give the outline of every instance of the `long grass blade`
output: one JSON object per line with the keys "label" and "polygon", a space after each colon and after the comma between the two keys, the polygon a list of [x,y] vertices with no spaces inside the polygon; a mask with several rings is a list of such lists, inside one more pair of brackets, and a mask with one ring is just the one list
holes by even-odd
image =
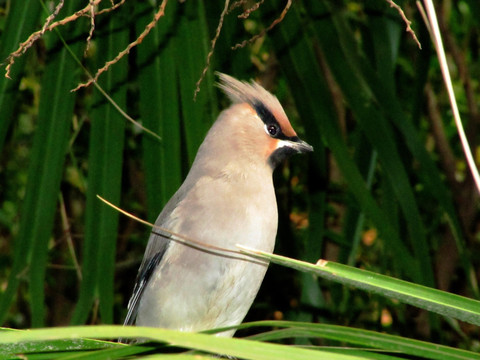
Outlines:
{"label": "long grass blade", "polygon": [[[58,37],[53,34],[47,38],[47,46],[51,60],[46,69],[43,77],[42,96],[40,100],[37,129],[35,134],[25,199],[22,208],[22,215],[19,234],[15,248],[15,258],[7,289],[4,294],[0,308],[0,312],[3,317],[19,283],[18,273],[29,263],[30,304],[32,315],[32,326],[37,327],[43,325],[45,312],[44,286],[48,252],[48,244],[51,234],[58,196],[58,194],[69,137],[69,133],[73,110],[75,95],[70,94],[68,90],[75,80],[74,64],[65,49],[59,51],[55,48],[58,44]],[[67,10],[73,11],[74,6],[70,3]]]}
{"label": "long grass blade", "polygon": [[480,176],[463,127],[454,92],[445,52],[443,47],[443,43],[436,15],[435,8],[431,0],[425,0],[424,2],[427,12],[429,20],[429,26],[432,32],[433,42],[434,42],[442,73],[447,90],[457,129],[462,145],[465,156],[478,191],[480,192]]}
{"label": "long grass blade", "polygon": [[[77,339],[75,340],[54,340],[42,342],[21,342],[0,347],[0,359],[8,359],[17,354],[28,355],[28,359],[30,359],[32,354],[38,353],[42,353],[44,357],[48,354],[53,357],[53,353],[58,352],[65,355],[65,352],[78,350],[87,351],[123,347],[123,345],[99,340],[81,339]],[[19,331],[12,331],[11,329],[1,328],[2,337],[7,332],[23,332],[23,330]]]}
{"label": "long grass blade", "polygon": [[311,360],[327,358],[331,360],[351,360],[368,359],[368,357],[360,357],[336,353],[323,349],[314,350],[278,344],[265,343],[240,339],[236,339],[213,336],[205,334],[181,332],[179,331],[156,328],[121,326],[82,326],[78,327],[42,329],[25,332],[5,332],[0,339],[0,344],[13,344],[31,341],[43,341],[57,339],[75,339],[83,337],[108,339],[117,338],[142,338],[171,344],[177,346],[204,351],[209,353],[242,358],[264,360]]}
{"label": "long grass blade", "polygon": [[[376,99],[373,95],[373,91],[363,77],[362,73],[355,63],[356,57],[351,54],[352,46],[345,45],[354,41],[353,35],[346,31],[336,31],[338,22],[342,21],[341,15],[336,13],[331,16],[315,22],[314,27],[317,33],[317,38],[322,48],[329,65],[345,97],[352,109],[366,137],[377,151],[379,160],[384,170],[385,177],[390,183],[405,218],[409,235],[410,246],[421,270],[416,281],[433,286],[434,280],[429,249],[427,244],[426,233],[413,191],[408,179],[407,171],[401,159],[395,140],[393,130],[390,123],[383,113],[379,111]],[[319,8],[319,12],[325,11]]]}
{"label": "long grass blade", "polygon": [[[363,80],[374,95],[377,100],[377,104],[381,107],[382,113],[391,121],[393,126],[400,132],[404,142],[419,165],[419,175],[427,185],[426,189],[430,191],[432,197],[436,199],[449,219],[449,223],[452,230],[467,278],[474,295],[478,298],[479,294],[478,285],[473,272],[472,263],[467,253],[462,229],[451,199],[451,194],[442,181],[442,177],[431,156],[427,151],[412,122],[406,115],[391,85],[393,74],[389,75],[390,81],[380,76],[363,54],[359,54],[355,43],[351,40],[354,36],[353,32],[349,30],[346,20],[342,17],[337,16],[332,18],[333,22],[326,26],[337,29],[337,33],[345,35],[338,38],[344,49],[344,54],[348,54],[349,62],[354,67],[353,71],[364,76]],[[381,57],[376,61],[383,64],[388,61]],[[383,33],[389,32],[384,29]],[[418,86],[423,89],[422,85]]]}
{"label": "long grass blade", "polygon": [[[72,322],[76,324],[85,323],[95,296],[98,295],[100,316],[103,323],[113,323],[114,271],[118,222],[119,213],[110,208],[103,205],[97,198],[97,193],[118,203],[120,198],[121,188],[124,137],[125,133],[125,122],[122,117],[104,97],[100,92],[96,92],[94,98],[94,104],[91,110],[92,123],[90,137],[88,185],[87,194],[85,237],[83,247],[83,280],[81,286],[79,298]],[[102,50],[97,58],[99,65],[114,56],[128,44],[128,28],[124,26],[122,20],[117,16],[106,24],[99,23],[98,27],[106,26],[109,30],[106,36],[98,38],[98,47]],[[128,72],[128,60],[124,57],[99,80],[100,85],[122,109],[126,106],[126,88],[125,84]],[[121,10],[128,11],[125,7]]]}
{"label": "long grass blade", "polygon": [[378,229],[384,239],[388,239],[393,251],[398,255],[394,258],[409,277],[415,279],[422,277],[418,265],[400,238],[398,233],[383,210],[378,205],[369,191],[359,169],[353,160],[349,149],[341,133],[338,124],[334,121],[337,117],[332,105],[333,100],[322,75],[312,44],[307,40],[308,36],[302,32],[305,28],[299,9],[293,7],[283,21],[282,26],[272,32],[277,53],[288,82],[296,90],[292,93],[300,115],[303,120],[308,131],[306,135],[308,142],[315,146],[324,141],[331,150],[345,179],[348,179],[348,189],[365,213]]}
{"label": "long grass blade", "polygon": [[[69,139],[69,135],[74,108],[75,94],[70,94],[69,89],[77,80],[74,61],[70,56],[67,49],[63,48],[59,51],[55,49],[61,42],[57,34],[53,33],[48,35],[50,49],[52,57],[47,67],[42,84],[42,96],[40,100],[39,115],[39,120],[36,137],[32,151],[34,155],[29,173],[32,180],[32,192],[36,192],[34,204],[27,204],[34,207],[23,213],[36,218],[27,220],[38,226],[29,230],[28,236],[32,236],[34,240],[31,257],[30,278],[30,287],[32,315],[32,325],[36,327],[44,325],[45,311],[44,288],[47,260],[48,241],[51,234],[65,158]],[[68,4],[64,10],[68,13],[73,12],[76,8],[75,4]],[[80,52],[80,43],[72,43],[72,52]],[[76,31],[69,36],[74,37]],[[25,224],[28,228],[31,224]]]}
{"label": "long grass blade", "polygon": [[[175,1],[166,6],[165,15],[138,49],[140,106],[141,118],[144,125],[153,130],[162,138],[161,143],[149,136],[143,136],[142,141],[145,176],[148,221],[154,221],[163,207],[179,186],[182,180],[181,126],[177,66],[177,60],[175,56],[175,48],[182,45],[178,43],[178,37],[175,31],[175,27],[178,21],[178,5]],[[142,31],[151,18],[155,10],[149,2],[144,2],[138,8],[143,15],[137,23],[138,32]]]}
{"label": "long grass blade", "polygon": [[285,321],[261,321],[242,324],[239,329],[247,328],[270,327],[277,329],[267,332],[263,332],[248,338],[263,341],[272,341],[295,337],[301,337],[318,338],[341,341],[343,343],[359,345],[367,349],[379,349],[400,355],[405,354],[430,359],[436,359],[440,360],[447,359],[470,360],[480,359],[480,354],[473,352],[424,341],[356,328],[335,325]]}
{"label": "long grass blade", "polygon": [[326,279],[348,285],[388,297],[446,316],[454,318],[480,326],[480,301],[475,300],[421,285],[345,265],[338,263],[321,260],[316,264],[309,263],[274,254],[264,252],[237,245],[242,250],[247,254],[301,271],[312,273]]}
{"label": "long grass blade", "polygon": [[181,104],[181,108],[183,120],[183,130],[185,137],[186,153],[189,165],[192,163],[199,146],[216,115],[216,109],[211,107],[217,102],[213,84],[213,75],[211,70],[207,71],[200,91],[194,100],[196,84],[203,71],[204,63],[209,50],[209,37],[203,0],[194,2],[187,2],[181,7],[183,11],[179,20],[176,53]]}
{"label": "long grass blade", "polygon": [[[41,13],[40,2],[36,0],[26,0],[21,2],[17,1],[11,2],[9,11],[3,31],[0,44],[0,61],[3,61],[11,52],[15,51],[21,41],[24,41],[35,28]],[[15,107],[12,105],[17,94],[17,89],[21,79],[21,75],[25,64],[26,58],[23,56],[16,60],[15,64],[12,68],[10,74],[11,80],[2,75],[0,77],[0,112],[1,116],[0,127],[0,149],[2,149],[12,117]],[[0,318],[2,313],[0,310]]]}

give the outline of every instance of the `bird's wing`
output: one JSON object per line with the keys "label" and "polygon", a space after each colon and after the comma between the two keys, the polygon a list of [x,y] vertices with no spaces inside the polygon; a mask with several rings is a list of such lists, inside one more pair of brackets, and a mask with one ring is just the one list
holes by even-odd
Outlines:
{"label": "bird's wing", "polygon": [[169,243],[168,234],[152,233],[149,242],[146,253],[138,272],[133,292],[128,304],[128,311],[123,325],[133,325],[135,321],[139,306],[139,302],[148,283],[157,266],[161,261]]}
{"label": "bird's wing", "polygon": [[166,205],[157,219],[155,223],[159,228],[153,228],[143,259],[138,272],[133,292],[128,304],[128,311],[123,325],[133,325],[135,322],[141,298],[148,283],[155,270],[162,260],[170,242],[171,235],[160,228],[167,227],[170,228],[175,227],[178,219],[173,214],[175,209],[184,198],[185,192],[181,187]]}

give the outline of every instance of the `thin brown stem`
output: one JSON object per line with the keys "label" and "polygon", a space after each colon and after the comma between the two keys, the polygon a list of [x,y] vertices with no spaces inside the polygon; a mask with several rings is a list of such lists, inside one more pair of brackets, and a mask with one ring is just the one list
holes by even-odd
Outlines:
{"label": "thin brown stem", "polygon": [[125,56],[129,54],[131,50],[142,42],[143,40],[150,32],[155,26],[161,17],[163,17],[165,13],[165,7],[167,3],[167,0],[163,0],[154,16],[153,20],[148,24],[138,38],[132,42],[113,59],[106,62],[104,66],[96,72],[95,76],[92,77],[85,83],[80,84],[74,89],[71,91],[76,91],[83,87],[87,87],[93,83],[97,82],[100,75],[105,72],[113,65]]}
{"label": "thin brown stem", "polygon": [[243,42],[239,43],[232,47],[233,51],[234,50],[245,47],[248,44],[252,43],[258,39],[262,37],[268,32],[273,29],[276,25],[282,21],[290,8],[292,4],[292,0],[287,0],[287,3],[285,7],[279,17],[272,22],[269,26],[258,34],[255,35],[249,39],[243,41]]}
{"label": "thin brown stem", "polygon": [[406,16],[402,8],[398,5],[392,0],[386,0],[389,5],[397,10],[402,19],[406,25],[406,32],[410,33],[413,39],[417,44],[420,49],[422,49],[421,43],[419,41],[414,31],[411,27],[411,23],[412,23]]}
{"label": "thin brown stem", "polygon": [[200,90],[200,86],[209,68],[210,64],[211,58],[213,55],[217,40],[218,40],[224,21],[225,15],[227,14],[230,0],[226,0],[224,8],[220,16],[219,22],[216,31],[215,35],[211,42],[211,48],[207,56],[207,58],[205,66],[199,79],[196,84],[196,86],[194,94],[194,98],[195,100],[197,95]]}

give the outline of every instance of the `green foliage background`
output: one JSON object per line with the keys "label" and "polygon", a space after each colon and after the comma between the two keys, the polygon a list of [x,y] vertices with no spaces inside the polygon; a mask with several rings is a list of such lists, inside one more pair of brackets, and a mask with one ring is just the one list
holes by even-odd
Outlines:
{"label": "green foliage background", "polygon": [[[280,217],[276,253],[312,262],[325,258],[478,299],[479,257],[478,196],[465,165],[434,52],[428,34],[414,2],[399,0],[422,44],[421,51],[405,30],[405,25],[397,11],[381,0],[355,1],[295,1],[282,21],[263,37],[235,51],[230,47],[259,33],[280,16],[286,2],[266,1],[245,20],[237,18],[252,2],[227,14],[208,70],[194,101],[194,90],[202,72],[224,4],[210,1],[167,2],[165,15],[139,46],[101,75],[98,85],[128,114],[161,137],[161,141],[128,122],[95,86],[71,92],[86,76],[83,66],[93,73],[138,37],[158,9],[159,3],[140,0],[123,4],[116,11],[97,16],[92,44],[84,56],[90,21],[84,17],[46,34],[14,63],[10,79],[0,77],[0,325],[16,328],[68,325],[121,323],[150,230],[99,202],[96,194],[151,222],[181,183],[209,126],[228,102],[215,86],[214,70],[224,72],[241,79],[255,78],[278,96],[300,136],[314,146],[315,152],[308,157],[295,157],[275,172]],[[247,320],[282,319],[343,325],[386,332],[478,351],[478,328],[377,296],[272,265]],[[479,113],[479,4],[474,0],[441,0],[437,6],[460,108],[473,151],[477,153]],[[0,59],[4,59],[34,31],[39,29],[55,4],[48,0],[0,1]],[[68,0],[57,18],[68,16],[87,4]],[[100,8],[111,5],[102,0]]]}

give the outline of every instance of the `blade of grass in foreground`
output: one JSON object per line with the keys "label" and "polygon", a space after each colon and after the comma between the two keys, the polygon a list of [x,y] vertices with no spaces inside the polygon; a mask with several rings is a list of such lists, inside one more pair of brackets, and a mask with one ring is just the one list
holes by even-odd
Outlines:
{"label": "blade of grass in foreground", "polygon": [[313,274],[342,284],[349,285],[381,295],[396,299],[402,302],[406,303],[446,316],[452,317],[476,325],[480,325],[480,301],[479,301],[409,282],[372,272],[333,262],[321,261],[317,265],[281,256],[247,248],[237,245],[244,253],[263,259],[270,260],[271,262]]}
{"label": "blade of grass in foreground", "polygon": [[[225,354],[223,346],[234,347],[233,352],[247,356],[247,349],[252,349],[249,359],[270,359],[277,355],[277,350],[284,349],[284,345],[263,344],[258,341],[272,341],[303,337],[328,339],[361,346],[363,348],[321,349],[321,354],[331,359],[352,359],[352,356],[338,357],[332,356],[333,353],[348,355],[355,354],[357,359],[397,359],[392,355],[382,355],[381,351],[403,355],[413,355],[428,359],[476,360],[480,358],[480,354],[469,351],[412,339],[367,330],[335,325],[285,321],[260,321],[243,324],[232,328],[243,329],[247,328],[272,327],[276,330],[261,333],[245,339],[227,339],[227,344],[218,343],[213,336],[209,337],[204,334],[192,334],[160,329],[116,326],[100,326],[41,329],[30,331],[14,331],[2,334],[0,344],[5,344],[0,351],[0,356],[17,353],[28,354],[32,352],[55,355],[58,351],[75,349],[81,352],[74,358],[103,359],[140,354],[153,350],[161,350],[153,344],[137,344],[129,346],[115,343],[93,340],[79,339],[79,337],[112,338],[119,336],[140,336],[163,342],[167,342],[183,347]],[[299,357],[292,357],[288,359],[303,359],[303,350],[291,346],[292,352],[285,356],[292,356],[298,350]],[[265,352],[275,350],[271,355]],[[157,353],[157,356],[168,356]],[[223,331],[225,328],[214,331]]]}
{"label": "blade of grass in foreground", "polygon": [[[54,357],[53,353],[57,352],[65,354],[67,352],[83,351],[91,353],[93,351],[103,349],[108,349],[122,347],[122,345],[110,342],[86,339],[77,339],[71,340],[57,339],[57,340],[27,342],[11,343],[7,346],[0,346],[0,359],[9,359],[14,354],[29,355],[27,359],[30,359],[30,354],[34,353],[38,354],[41,353],[46,354],[44,353],[52,354],[52,359]],[[7,332],[16,333],[21,333],[25,331],[21,330],[15,330],[4,328],[0,328],[2,338]]]}
{"label": "blade of grass in foreground", "polygon": [[0,344],[7,346],[24,342],[66,339],[76,339],[84,337],[101,339],[128,338],[145,338],[160,342],[166,342],[172,345],[240,358],[264,360],[278,360],[282,359],[295,360],[323,360],[327,358],[331,360],[357,360],[370,358],[365,356],[353,356],[331,352],[327,350],[316,350],[294,347],[286,345],[267,343],[249,340],[218,337],[205,334],[180,332],[179,331],[156,328],[121,326],[82,326],[78,327],[64,327],[44,329],[38,329],[27,331],[4,332],[0,338]]}
{"label": "blade of grass in foreground", "polygon": [[345,343],[358,345],[369,348],[380,349],[384,351],[391,351],[409,355],[420,356],[423,358],[443,360],[448,359],[469,360],[480,359],[480,354],[465,350],[408,338],[367,330],[335,325],[285,321],[261,321],[242,324],[239,328],[266,327],[273,327],[279,329],[268,332],[264,332],[248,338],[263,341],[272,341],[289,338],[308,337],[313,337],[340,341]]}

